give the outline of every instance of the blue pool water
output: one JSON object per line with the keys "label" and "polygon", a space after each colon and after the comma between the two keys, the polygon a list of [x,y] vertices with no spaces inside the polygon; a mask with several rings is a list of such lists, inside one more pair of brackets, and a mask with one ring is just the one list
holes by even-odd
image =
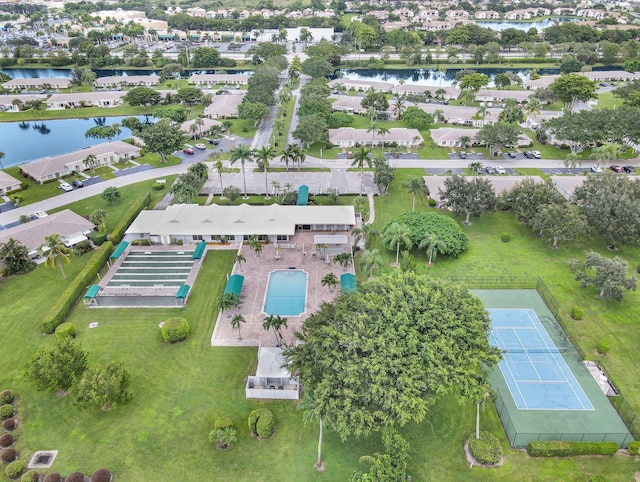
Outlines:
{"label": "blue pool water", "polygon": [[301,270],[277,270],[270,273],[267,291],[265,299],[264,312],[268,315],[293,316],[300,316],[305,310],[305,305],[307,289],[307,273]]}

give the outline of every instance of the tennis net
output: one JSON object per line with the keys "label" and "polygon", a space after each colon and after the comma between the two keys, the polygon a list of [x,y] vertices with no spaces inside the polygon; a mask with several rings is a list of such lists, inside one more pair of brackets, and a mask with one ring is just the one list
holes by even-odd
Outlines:
{"label": "tennis net", "polygon": [[505,349],[504,351],[508,353],[564,353],[568,350],[565,348],[548,349],[538,348],[517,348],[515,349]]}

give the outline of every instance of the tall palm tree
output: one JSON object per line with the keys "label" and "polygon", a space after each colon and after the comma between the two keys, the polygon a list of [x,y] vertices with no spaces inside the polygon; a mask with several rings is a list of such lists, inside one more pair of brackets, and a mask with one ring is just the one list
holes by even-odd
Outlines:
{"label": "tall palm tree", "polygon": [[373,149],[375,141],[375,136],[378,126],[376,121],[372,118],[370,121],[369,125],[367,128],[367,133],[371,132],[372,134],[372,141],[371,148]]}
{"label": "tall palm tree", "polygon": [[220,194],[221,200],[224,196],[223,195],[223,186],[222,175],[224,171],[223,163],[222,159],[218,158],[215,162],[215,164],[214,165],[218,174],[221,188]]}
{"label": "tall palm tree", "polygon": [[360,148],[354,155],[354,159],[351,165],[357,167],[361,169],[361,187],[360,192],[363,193],[363,181],[365,164],[370,167],[371,167],[372,160],[370,156],[370,151],[364,148]]}
{"label": "tall palm tree", "polygon": [[252,235],[249,239],[248,243],[250,248],[255,252],[256,257],[259,257],[262,251],[263,251],[263,247],[262,243],[257,235]]}
{"label": "tall palm tree", "polygon": [[202,117],[200,116],[198,116],[194,121],[194,125],[197,126],[198,131],[199,133],[199,137],[202,137],[202,126],[204,125],[204,121]]}
{"label": "tall palm tree", "polygon": [[396,259],[395,266],[399,265],[399,257],[401,244],[407,249],[410,249],[413,244],[413,241],[411,237],[411,230],[407,225],[394,222],[383,232],[382,237],[383,244],[390,249],[395,245],[396,247]]}
{"label": "tall palm tree", "polygon": [[315,465],[316,470],[323,471],[322,454],[323,430],[323,421],[324,415],[320,405],[314,397],[312,391],[309,387],[305,387],[305,399],[298,403],[297,409],[303,410],[303,422],[307,423],[317,418],[319,425],[319,434],[317,454],[317,459]]}
{"label": "tall palm tree", "polygon": [[415,203],[417,195],[423,193],[428,196],[429,192],[423,177],[411,177],[407,182],[403,183],[402,187],[407,189],[411,193],[413,197],[412,202],[412,211],[415,211]]}
{"label": "tall palm tree", "polygon": [[88,168],[89,168],[92,173],[95,172],[95,165],[96,167],[98,161],[96,156],[93,154],[89,154],[83,161],[84,165]]}
{"label": "tall palm tree", "polygon": [[442,252],[446,249],[446,245],[443,240],[434,235],[430,233],[419,244],[419,249],[424,249],[429,259],[428,264],[430,267],[432,264],[432,260],[436,258],[438,253]]}
{"label": "tall palm tree", "polygon": [[224,293],[217,301],[217,308],[222,312],[228,311],[230,309],[238,306],[240,301],[238,295],[232,292]]}
{"label": "tall palm tree", "polygon": [[293,162],[298,164],[298,169],[300,169],[301,165],[306,159],[306,155],[303,150],[300,146],[293,144],[295,145],[292,145],[290,150],[291,158]]}
{"label": "tall palm tree", "polygon": [[57,265],[60,269],[63,279],[67,279],[63,268],[62,261],[70,264],[70,256],[72,253],[71,249],[65,245],[59,234],[53,234],[45,237],[45,242],[41,247],[41,251],[46,252],[45,265],[47,267],[51,267],[55,269]]}
{"label": "tall palm tree", "polygon": [[323,286],[328,286],[331,293],[333,292],[335,287],[339,283],[338,279],[334,273],[328,273],[328,274],[324,276],[321,280],[322,287]]}
{"label": "tall palm tree", "polygon": [[359,258],[359,262],[360,268],[369,273],[369,279],[372,279],[374,271],[378,270],[382,263],[382,258],[377,249],[367,250],[362,253]]}
{"label": "tall palm tree", "polygon": [[250,146],[245,144],[241,144],[230,150],[230,164],[232,165],[238,161],[240,161],[242,166],[242,170],[244,187],[244,199],[248,198],[247,194],[245,169],[245,162],[253,162],[252,152]]}
{"label": "tall palm tree", "polygon": [[295,162],[294,161],[295,156],[294,151],[294,144],[290,144],[286,146],[286,147],[283,151],[281,158],[281,161],[284,162],[287,170],[288,172],[289,165],[289,161]]}
{"label": "tall palm tree", "polygon": [[269,200],[268,181],[268,170],[270,163],[275,157],[275,150],[273,146],[267,145],[255,150],[254,150],[253,154],[258,165],[263,169],[265,176],[265,198]]}
{"label": "tall palm tree", "polygon": [[541,105],[539,101],[536,97],[531,97],[527,103],[525,105],[523,110],[525,114],[532,116],[539,115],[541,111]]}
{"label": "tall palm tree", "polygon": [[395,118],[400,119],[405,111],[406,110],[406,106],[404,101],[404,97],[397,97],[394,103],[393,110],[393,114],[397,117]]}
{"label": "tall palm tree", "polygon": [[263,328],[268,331],[269,329],[273,329],[276,339],[276,344],[279,348],[282,344],[282,338],[280,330],[283,327],[287,328],[287,318],[282,317],[279,315],[269,315],[265,317],[263,324]]}
{"label": "tall palm tree", "polygon": [[478,109],[474,115],[474,118],[478,119],[482,119],[484,121],[486,117],[489,113],[488,107],[485,105],[481,105]]}
{"label": "tall palm tree", "polygon": [[238,336],[237,340],[242,341],[243,339],[241,335],[241,324],[245,322],[246,322],[246,320],[243,315],[239,314],[235,314],[232,318],[231,320],[231,324],[232,328],[237,328],[238,330]]}
{"label": "tall palm tree", "polygon": [[595,159],[598,165],[606,166],[608,162],[613,162],[617,160],[622,153],[622,146],[618,144],[614,143],[605,143],[600,146],[593,148],[591,157]]}
{"label": "tall palm tree", "polygon": [[382,147],[384,147],[384,137],[385,135],[390,133],[390,129],[382,126],[381,126],[376,129],[376,133],[377,135],[382,137],[383,138],[382,143]]}
{"label": "tall palm tree", "polygon": [[338,263],[342,266],[344,270],[353,262],[353,256],[351,253],[347,252],[343,252],[338,254],[334,256],[333,261],[334,263]]}
{"label": "tall palm tree", "polygon": [[242,253],[238,253],[235,258],[235,262],[238,266],[239,271],[243,270],[241,269],[242,263],[246,263],[246,259],[244,255]]}
{"label": "tall palm tree", "polygon": [[368,223],[363,223],[359,228],[355,228],[351,231],[354,238],[354,242],[357,243],[362,239],[364,246],[365,249],[368,249],[372,238],[378,235],[378,232],[374,229],[372,225]]}

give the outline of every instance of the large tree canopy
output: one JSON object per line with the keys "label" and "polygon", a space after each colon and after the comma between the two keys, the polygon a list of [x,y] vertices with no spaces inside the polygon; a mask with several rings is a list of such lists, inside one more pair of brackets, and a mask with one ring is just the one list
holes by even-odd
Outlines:
{"label": "large tree canopy", "polygon": [[421,422],[438,395],[457,391],[464,396],[469,394],[481,365],[492,367],[500,358],[499,350],[490,346],[487,337],[490,321],[481,301],[464,286],[435,279],[409,272],[396,272],[376,278],[362,285],[359,293],[343,294],[331,304],[323,304],[319,311],[306,320],[298,337],[303,343],[285,347],[292,371],[299,373],[302,383],[313,391],[316,407],[326,422],[344,438],[353,435],[365,435],[388,426],[403,425],[411,421]]}

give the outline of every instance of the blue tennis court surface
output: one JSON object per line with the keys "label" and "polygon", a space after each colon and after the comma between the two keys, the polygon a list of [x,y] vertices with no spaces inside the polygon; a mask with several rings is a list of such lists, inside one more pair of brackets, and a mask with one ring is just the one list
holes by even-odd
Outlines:
{"label": "blue tennis court surface", "polygon": [[492,327],[489,337],[490,343],[505,351],[503,360],[499,361],[499,366],[515,402],[517,408],[523,410],[594,410],[592,405],[553,341],[532,309],[488,309]]}

